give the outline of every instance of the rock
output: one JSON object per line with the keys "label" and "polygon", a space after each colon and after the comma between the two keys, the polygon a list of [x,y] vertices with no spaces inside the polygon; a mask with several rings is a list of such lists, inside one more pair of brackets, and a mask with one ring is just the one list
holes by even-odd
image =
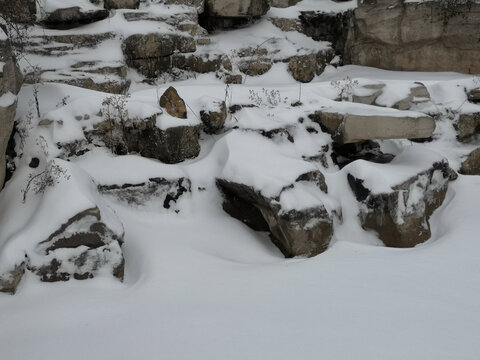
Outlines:
{"label": "rock", "polygon": [[194,38],[190,36],[174,34],[162,34],[153,33],[149,34],[138,34],[128,37],[123,44],[123,50],[128,65],[134,68],[146,77],[155,77],[158,73],[167,72],[172,69],[172,55],[177,51],[181,53],[187,53],[194,52],[196,49]]}
{"label": "rock", "polygon": [[418,82],[416,86],[410,89],[410,94],[406,98],[399,101],[391,107],[401,110],[411,110],[412,106],[421,103],[430,101],[430,95],[428,91],[424,85]]}
{"label": "rock", "polygon": [[[16,95],[20,90],[23,78],[19,68],[12,53],[10,45],[7,41],[0,41],[0,64],[4,65],[0,67],[0,189],[4,184],[6,164],[5,154],[12,131],[16,109]],[[0,40],[4,34],[4,32],[0,26]]]}
{"label": "rock", "polygon": [[140,1],[141,0],[104,0],[104,5],[106,9],[136,9],[139,7]]}
{"label": "rock", "polygon": [[469,154],[468,155],[461,165],[459,172],[460,173],[464,175],[480,175],[480,148],[477,148]]}
{"label": "rock", "polygon": [[474,103],[480,103],[480,88],[476,88],[478,89],[472,89],[472,90],[468,92],[467,97],[469,102]]}
{"label": "rock", "polygon": [[160,106],[165,109],[167,113],[174,117],[185,119],[187,118],[187,113],[186,106],[184,101],[178,94],[175,88],[169,87],[163,94],[160,99]]}
{"label": "rock", "polygon": [[0,292],[8,293],[12,295],[16,293],[18,286],[20,282],[23,277],[25,270],[25,264],[24,262],[18,265],[17,265],[9,272],[5,274],[0,274]]}
{"label": "rock", "polygon": [[295,80],[305,83],[309,82],[313,79],[315,75],[319,75],[323,70],[328,62],[333,58],[333,54],[330,50],[325,52],[320,52],[316,54],[312,54],[299,56],[294,56],[289,59],[289,64],[288,69],[290,73],[291,73]]}
{"label": "rock", "polygon": [[271,7],[284,8],[290,7],[295,5],[302,0],[269,0],[269,4]]}
{"label": "rock", "polygon": [[385,86],[385,84],[367,84],[361,88],[366,89],[369,93],[368,95],[361,95],[353,94],[353,99],[352,97],[353,102],[368,105],[376,105],[376,101],[378,97],[382,94],[382,90]]}
{"label": "rock", "polygon": [[34,254],[29,254],[28,269],[39,276],[42,281],[52,282],[57,281],[66,281],[73,277],[78,280],[94,277],[97,273],[105,268],[114,276],[123,281],[124,269],[124,260],[121,248],[123,241],[123,234],[116,233],[103,222],[100,209],[96,207],[85,210],[70,218],[63,224],[47,239],[38,244]]}
{"label": "rock", "polygon": [[[448,186],[450,175],[449,167],[446,161],[435,162],[427,169],[399,184],[388,187],[388,192],[377,191],[368,184],[376,183],[370,179],[374,177],[380,178],[383,170],[388,172],[396,160],[389,165],[381,165],[365,173],[364,177],[349,173],[348,181],[357,199],[361,202],[360,217],[363,228],[376,231],[380,239],[389,247],[412,247],[429,239],[431,235],[429,221],[431,214],[443,203]],[[417,156],[413,152],[408,156]],[[382,166],[388,167],[382,170]]]}
{"label": "rock", "polygon": [[271,60],[264,58],[257,58],[259,59],[245,60],[238,64],[240,71],[245,74],[251,76],[259,76],[264,74],[270,70],[272,66]]}
{"label": "rock", "polygon": [[461,113],[456,124],[454,124],[457,131],[457,139],[462,142],[471,142],[476,135],[480,134],[480,112],[476,113],[462,114]]}
{"label": "rock", "polygon": [[196,8],[199,13],[202,13],[204,10],[204,6],[205,6],[204,2],[206,1],[202,0],[166,0],[166,4],[173,4],[178,5],[191,6]]}
{"label": "rock", "polygon": [[209,15],[209,16],[218,17],[234,18],[239,17],[259,17],[265,15],[270,7],[267,0],[206,0],[206,9]]}
{"label": "rock", "polygon": [[[238,219],[255,230],[262,231],[270,231],[272,240],[286,257],[303,256],[313,257],[319,254],[327,249],[333,234],[333,219],[335,215],[329,213],[322,204],[304,209],[282,209],[281,202],[281,196],[293,196],[288,194],[302,189],[293,185],[274,198],[266,197],[252,187],[248,185],[233,182],[222,179],[217,179],[217,185],[224,196],[223,209],[231,216]],[[323,179],[323,175],[319,176],[307,174],[299,177],[297,184],[301,182],[310,182],[319,189],[327,189]]]}
{"label": "rock", "polygon": [[95,126],[95,130],[88,133],[86,135],[91,143],[98,143],[97,139],[118,154],[137,153],[144,157],[156,159],[166,163],[173,164],[181,162],[188,159],[197,157],[200,151],[199,137],[202,126],[199,124],[193,124],[187,120],[180,121],[185,125],[172,126],[160,129],[157,125],[157,118],[161,118],[166,115],[157,114],[147,119],[130,119],[123,124],[113,123],[109,121],[105,121]]}
{"label": "rock", "polygon": [[382,152],[378,143],[370,140],[360,142],[344,144],[333,143],[333,151],[331,156],[334,163],[342,168],[356,160],[365,160],[376,163],[382,163],[382,164],[391,162],[396,157],[392,154]]}
{"label": "rock", "polygon": [[226,105],[224,101],[211,98],[205,98],[201,100],[203,100],[204,104],[202,109],[200,112],[200,118],[204,125],[204,131],[207,133],[213,133],[217,132],[223,128],[227,116],[227,112]]}
{"label": "rock", "polygon": [[11,21],[15,23],[32,23],[35,21],[36,9],[36,0],[0,0],[0,13],[5,17]]}
{"label": "rock", "polygon": [[45,19],[43,20],[43,24],[47,27],[57,29],[69,29],[77,27],[86,24],[102,20],[109,16],[108,10],[101,9],[95,10],[85,10],[78,6],[73,6],[75,7],[61,8],[57,9],[52,12],[47,14]]}
{"label": "rock", "polygon": [[291,31],[295,31],[302,32],[302,27],[299,20],[295,18],[273,18],[269,20],[278,28],[285,32]]}
{"label": "rock", "polygon": [[452,4],[441,2],[406,3],[402,0],[375,0],[359,2],[353,19],[353,26],[349,32],[344,57],[346,63],[369,66],[392,70],[417,71],[454,71],[474,74],[480,72],[480,64],[477,60],[480,53],[480,45],[478,41],[478,29],[480,25],[480,4],[473,2],[465,2]]}
{"label": "rock", "polygon": [[146,182],[135,184],[111,185],[98,185],[99,192],[105,195],[111,196],[123,202],[130,204],[143,205],[152,200],[158,200],[163,204],[163,208],[168,209],[172,209],[173,208],[179,211],[175,206],[178,200],[187,193],[191,193],[191,180],[182,177],[177,179],[155,178],[150,178]]}
{"label": "rock", "polygon": [[435,123],[433,118],[420,114],[416,117],[408,116],[401,116],[401,114],[364,115],[348,114],[344,114],[322,111],[318,111],[310,116],[312,120],[320,124],[324,130],[331,134],[335,142],[342,144],[358,142],[366,140],[383,139],[397,139],[401,138],[412,139],[419,139],[431,137],[435,128]]}

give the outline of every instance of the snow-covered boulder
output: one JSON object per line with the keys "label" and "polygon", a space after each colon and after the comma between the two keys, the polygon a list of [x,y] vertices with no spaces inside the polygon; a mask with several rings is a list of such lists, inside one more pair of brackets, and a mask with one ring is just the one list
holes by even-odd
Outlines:
{"label": "snow-covered boulder", "polygon": [[325,130],[331,134],[334,140],[339,143],[349,143],[377,139],[396,139],[403,138],[410,139],[427,138],[431,137],[435,128],[435,124],[434,119],[422,113],[414,112],[401,111],[393,109],[382,109],[378,107],[352,104],[351,105],[345,102],[330,106],[318,111],[311,115],[311,119],[319,123]]}
{"label": "snow-covered boulder", "polygon": [[200,117],[204,125],[204,131],[208,133],[214,133],[218,131],[224,127],[225,121],[227,117],[227,110],[226,106],[225,101],[209,97],[204,97],[201,99],[202,103],[202,108],[200,111]]}
{"label": "snow-covered boulder", "polygon": [[415,146],[405,148],[390,164],[376,164],[361,160],[356,161],[346,167],[348,174],[348,182],[357,199],[361,203],[360,212],[361,225],[366,229],[377,231],[379,238],[389,247],[412,247],[429,239],[431,235],[430,230],[429,219],[432,214],[443,202],[451,175],[451,170],[446,160],[438,154]]}
{"label": "snow-covered boulder", "polygon": [[109,16],[108,10],[102,9],[97,7],[92,4],[82,0],[82,3],[87,3],[81,6],[59,7],[54,9],[50,12],[46,12],[45,17],[42,21],[45,26],[48,27],[58,29],[71,29],[86,24],[105,19]]}
{"label": "snow-covered boulder", "polygon": [[271,141],[255,133],[246,133],[237,131],[226,136],[226,144],[228,151],[228,158],[225,167],[216,182],[224,197],[223,207],[226,212],[256,230],[271,232],[271,239],[286,257],[301,256],[315,256],[327,249],[333,234],[333,224],[335,219],[342,216],[337,202],[327,194],[328,190],[323,175],[313,164],[277,153],[276,145]]}
{"label": "snow-covered boulder", "polygon": [[468,175],[480,175],[480,148],[478,148],[473,151],[467,155],[466,159],[462,162],[461,167],[459,171],[461,174]]}
{"label": "snow-covered boulder", "polygon": [[17,100],[16,95],[19,91],[22,83],[22,76],[13,56],[8,40],[7,36],[0,26],[0,187],[2,186],[5,178],[5,154],[8,141],[12,132],[16,108]]}
{"label": "snow-covered boulder", "polygon": [[480,134],[480,111],[475,113],[470,113],[460,114],[458,119],[456,123],[454,124],[457,131],[457,139],[462,142],[471,142],[474,138]]}
{"label": "snow-covered boulder", "polygon": [[39,276],[41,281],[65,281],[71,279],[87,279],[101,274],[123,279],[124,267],[124,260],[121,247],[124,233],[123,226],[112,209],[103,202],[92,179],[83,171],[71,163],[57,159],[45,167],[36,169],[32,174],[28,167],[19,168],[13,177],[15,181],[9,183],[1,195],[2,203],[10,205],[8,209],[1,208],[0,257],[0,291],[15,292],[25,269]]}
{"label": "snow-covered boulder", "polygon": [[104,5],[106,9],[136,9],[139,7],[140,1],[141,0],[104,0]]}

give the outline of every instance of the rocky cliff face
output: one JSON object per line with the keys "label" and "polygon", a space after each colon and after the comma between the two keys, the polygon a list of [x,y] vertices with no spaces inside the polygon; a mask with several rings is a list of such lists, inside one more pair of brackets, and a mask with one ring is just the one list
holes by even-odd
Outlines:
{"label": "rocky cliff face", "polygon": [[402,0],[369,0],[359,3],[353,19],[353,26],[350,31],[345,50],[345,59],[348,63],[388,69],[412,71],[455,71],[467,73],[480,73],[480,63],[478,59],[480,55],[479,29],[480,17],[480,4],[471,1],[461,4],[442,2],[406,3]]}
{"label": "rocky cliff face", "polygon": [[8,42],[5,32],[0,27],[0,187],[2,186],[5,178],[5,153],[8,141],[13,128],[16,105],[16,95],[20,89],[22,80],[22,76],[14,60],[9,42]]}

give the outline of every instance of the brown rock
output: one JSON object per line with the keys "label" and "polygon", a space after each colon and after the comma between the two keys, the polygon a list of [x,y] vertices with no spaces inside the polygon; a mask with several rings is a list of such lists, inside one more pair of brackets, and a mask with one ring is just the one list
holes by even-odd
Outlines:
{"label": "brown rock", "polygon": [[227,115],[226,105],[224,101],[212,99],[212,104],[207,104],[208,110],[200,110],[200,118],[204,125],[204,131],[207,133],[214,133],[218,131],[223,128]]}
{"label": "brown rock", "polygon": [[459,172],[464,175],[480,175],[480,148],[477,148],[477,149],[471,152],[467,157],[462,164],[460,169]]}
{"label": "brown rock", "polygon": [[175,88],[169,87],[160,98],[160,106],[166,110],[168,114],[174,117],[186,119],[187,117],[187,113],[186,106],[184,101],[178,94]]}

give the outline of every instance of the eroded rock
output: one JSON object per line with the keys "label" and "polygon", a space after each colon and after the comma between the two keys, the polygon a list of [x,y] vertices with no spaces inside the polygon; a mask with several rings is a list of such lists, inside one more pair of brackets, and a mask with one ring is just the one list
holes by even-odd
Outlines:
{"label": "eroded rock", "polygon": [[184,101],[178,94],[175,88],[169,87],[163,94],[160,99],[160,106],[166,110],[168,114],[174,117],[185,119],[187,118],[187,113],[186,106]]}
{"label": "eroded rock", "polygon": [[[374,177],[379,178],[382,171],[394,171],[396,162],[400,163],[405,160],[405,156],[400,156],[389,165],[378,165],[367,172],[361,177],[350,172],[348,176],[348,181],[357,199],[361,203],[360,210],[360,217],[362,225],[365,229],[376,231],[380,239],[389,247],[412,247],[429,239],[431,235],[429,221],[430,216],[443,202],[447,190],[451,172],[446,160],[435,162],[427,169],[396,185],[383,187],[379,190],[375,185]],[[419,156],[410,151],[409,157]]]}

